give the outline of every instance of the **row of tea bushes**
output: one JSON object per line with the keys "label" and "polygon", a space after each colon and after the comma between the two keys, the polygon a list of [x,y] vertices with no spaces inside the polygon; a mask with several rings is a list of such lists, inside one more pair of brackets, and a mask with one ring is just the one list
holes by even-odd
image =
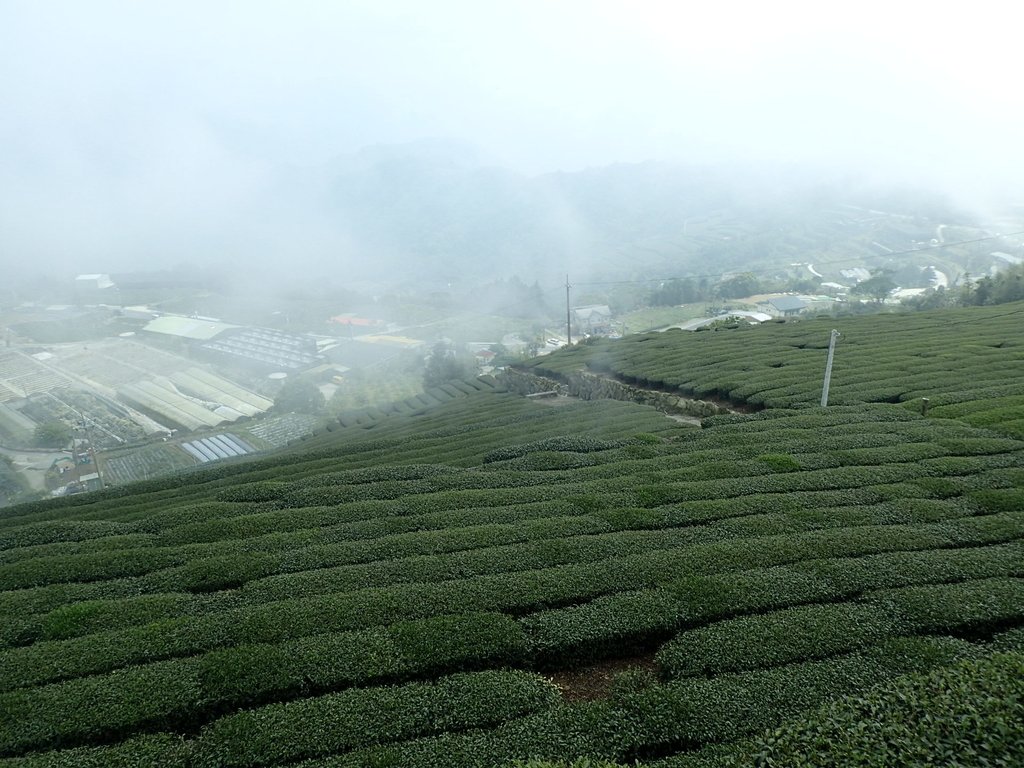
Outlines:
{"label": "row of tea bushes", "polygon": [[[713,397],[772,408],[816,403],[820,395],[820,378],[831,328],[839,327],[843,334],[837,346],[830,401],[836,404],[907,401],[917,408],[921,397],[935,398],[935,405],[966,400],[981,401],[1024,395],[1017,382],[1024,369],[1018,346],[1010,343],[1019,333],[1020,304],[1014,310],[998,312],[995,308],[974,308],[912,315],[883,315],[835,320],[803,320],[798,323],[776,323],[712,334],[673,333],[636,335],[614,342],[600,341],[560,351],[525,363],[524,368],[544,376],[568,380],[574,371],[587,368],[642,387],[669,388],[691,397]],[[1006,405],[1003,416],[1018,420],[1024,417],[1020,401]]]}
{"label": "row of tea bushes", "polygon": [[[991,630],[1004,621],[1022,621],[1014,605],[1021,586],[1015,581],[991,581],[995,577],[1024,577],[1024,546],[1020,540],[1005,545],[890,553],[860,557],[802,561],[786,566],[683,577],[658,588],[608,595],[582,605],[537,612],[521,619],[536,661],[541,666],[563,666],[654,647],[681,629],[718,621],[706,628],[682,633],[662,650],[662,664],[678,676],[692,665],[736,664],[724,649],[736,641],[751,653],[790,654],[796,660],[832,654],[895,634]],[[834,643],[836,647],[812,652],[796,646],[788,634],[803,616],[820,631],[808,642]],[[967,581],[955,587],[935,586],[922,590],[886,592],[877,590]],[[951,603],[929,624],[921,616],[929,609],[939,612],[936,601]],[[847,610],[854,617],[851,631],[837,631]],[[875,596],[869,605],[837,601],[857,599],[865,592]],[[721,619],[755,613],[729,624]],[[790,606],[804,606],[782,615],[777,610]],[[775,643],[765,640],[775,630],[781,637]],[[915,599],[928,608],[912,607]],[[701,645],[699,652],[690,647],[694,643]]]}
{"label": "row of tea bushes", "polygon": [[[314,687],[327,688],[345,684],[361,684],[378,677],[398,679],[423,674],[435,667],[444,670],[473,669],[485,663],[520,665],[530,656],[526,637],[513,619],[494,612],[457,615],[444,615],[363,630],[317,634],[279,643],[240,644],[205,653],[204,669],[223,666],[252,686],[253,695],[260,700],[273,691],[296,691],[313,682]],[[124,665],[115,647],[105,656],[97,651],[88,656],[76,657],[60,653],[68,647],[42,644],[35,652],[13,651],[2,659],[3,691],[106,673]],[[208,701],[233,701],[237,698],[213,695],[208,689],[205,694]],[[330,655],[343,652],[346,657],[332,661]],[[204,656],[190,656],[181,660],[186,663]],[[231,684],[243,694],[241,682]]]}
{"label": "row of tea bushes", "polygon": [[658,662],[664,672],[674,678],[764,668],[847,653],[897,635],[981,633],[991,634],[1009,622],[1024,624],[1024,581],[1017,579],[990,579],[956,584],[913,587],[868,594],[854,602],[813,604],[721,621],[701,628],[682,632],[658,651]]}
{"label": "row of tea bushes", "polygon": [[581,754],[626,763],[704,745],[734,741],[777,724],[786,716],[815,707],[831,699],[865,689],[878,682],[912,672],[924,672],[980,653],[972,644],[947,638],[913,638],[893,640],[863,652],[821,661],[808,661],[768,670],[662,684],[642,683],[605,702],[567,706],[510,722],[486,732],[449,735],[372,748],[347,755],[306,764],[306,768],[352,768],[365,765],[401,765],[410,768],[437,768],[454,765],[470,768],[508,764],[531,757],[569,762]]}
{"label": "row of tea bushes", "polygon": [[[199,726],[216,713],[254,704],[356,685],[521,663],[527,655],[526,639],[516,622],[499,614],[474,614],[463,616],[441,616],[369,631],[310,636],[300,641],[270,645],[241,645],[199,656],[123,668],[108,673],[0,694],[0,711],[7,714],[0,728],[0,755],[29,749],[54,748],[92,740],[122,738],[155,725],[184,728]],[[40,677],[40,669],[22,668],[4,675],[4,679],[31,685]],[[57,659],[57,663],[75,664],[73,659]]]}
{"label": "row of tea bushes", "polygon": [[185,617],[5,650],[0,656],[0,668],[14,670],[23,666],[47,668],[65,658],[73,659],[84,675],[128,665],[200,653],[221,647],[249,643],[274,643],[322,633],[365,629],[438,614],[495,611],[519,615],[586,602],[605,595],[656,586],[686,575],[703,575],[791,564],[813,559],[861,557],[877,553],[977,546],[1019,539],[1021,511],[925,525],[844,528],[723,541],[614,557],[538,570],[511,572],[434,583],[420,582],[274,602]]}

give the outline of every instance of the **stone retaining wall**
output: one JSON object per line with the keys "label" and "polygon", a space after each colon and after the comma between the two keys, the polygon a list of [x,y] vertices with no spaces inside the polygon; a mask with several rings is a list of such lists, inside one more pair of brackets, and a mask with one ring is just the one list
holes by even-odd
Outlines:
{"label": "stone retaining wall", "polygon": [[614,379],[582,371],[572,373],[563,381],[536,375],[513,369],[506,369],[501,376],[502,383],[510,391],[523,395],[534,394],[540,392],[556,392],[560,395],[574,396],[584,400],[609,399],[628,401],[650,406],[665,413],[699,418],[729,412],[728,409],[706,401],[686,398],[674,393],[647,389],[623,383]]}

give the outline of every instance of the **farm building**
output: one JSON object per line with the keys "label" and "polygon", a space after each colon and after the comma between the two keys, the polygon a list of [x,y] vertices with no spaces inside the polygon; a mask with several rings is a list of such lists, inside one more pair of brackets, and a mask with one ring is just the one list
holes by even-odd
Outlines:
{"label": "farm building", "polygon": [[606,305],[589,305],[572,308],[574,329],[579,333],[602,335],[612,333],[611,322],[612,315],[610,307]]}
{"label": "farm building", "polygon": [[320,361],[315,338],[307,334],[299,334],[264,328],[231,328],[197,346],[196,351],[209,359],[219,362],[259,369],[296,372],[314,366]]}
{"label": "farm building", "polygon": [[116,293],[115,285],[108,274],[83,274],[76,277],[74,283],[74,292],[76,303],[81,305],[107,303],[108,297]]}
{"label": "farm building", "polygon": [[190,317],[175,315],[164,315],[153,320],[146,325],[143,330],[150,333],[196,341],[203,341],[210,340],[222,332],[239,327],[229,324],[220,322],[212,318]]}
{"label": "farm building", "polygon": [[767,301],[768,313],[775,317],[786,317],[795,316],[807,309],[809,305],[801,298],[794,296],[778,296]]}

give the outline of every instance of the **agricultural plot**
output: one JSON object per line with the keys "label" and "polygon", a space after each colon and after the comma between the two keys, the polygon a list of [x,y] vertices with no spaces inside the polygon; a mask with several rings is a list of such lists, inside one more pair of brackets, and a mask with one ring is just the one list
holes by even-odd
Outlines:
{"label": "agricultural plot", "polygon": [[[158,765],[177,766],[494,766],[532,758],[570,761],[578,757],[702,766],[731,751],[739,766],[764,730],[806,721],[824,724],[823,708],[876,687],[988,669],[1009,670],[1024,646],[1024,442],[952,419],[926,418],[901,404],[851,404],[710,417],[700,429],[677,423],[645,407],[618,401],[577,402],[555,408],[472,383],[443,388],[415,406],[320,433],[275,456],[194,470],[185,484],[175,477],[12,509],[0,522],[0,766]],[[595,694],[593,683],[610,662],[638,666]]]}
{"label": "agricultural plot", "polygon": [[221,433],[182,443],[181,448],[191,455],[200,464],[223,459],[240,457],[253,453],[253,448],[240,438],[231,434]]}
{"label": "agricultural plot", "polygon": [[929,416],[954,419],[1024,438],[1024,306],[1019,303],[939,312],[891,314],[839,319],[813,319],[696,333],[677,331],[632,336],[617,342],[602,340],[557,352],[526,364],[526,369],[542,375],[567,378],[581,369],[645,387],[675,391],[694,398],[714,398],[754,408],[786,408],[819,404],[831,328],[840,330],[830,387],[829,404],[896,403],[920,411],[923,397],[929,400]]}
{"label": "agricultural plot", "polygon": [[301,439],[309,436],[320,422],[318,418],[309,414],[287,413],[268,417],[245,427],[244,432],[254,438],[256,445],[268,448],[281,448]]}
{"label": "agricultural plot", "polygon": [[120,455],[107,455],[103,461],[103,476],[106,483],[113,485],[123,485],[129,483],[168,475],[195,465],[196,461],[180,448],[171,444],[160,443],[133,449]]}
{"label": "agricultural plot", "polygon": [[15,350],[0,351],[0,403],[24,397],[35,392],[46,392],[74,385],[70,379],[26,354]]}
{"label": "agricultural plot", "polygon": [[118,391],[119,397],[146,412],[153,413],[165,421],[188,430],[218,426],[226,422],[232,422],[242,418],[243,414],[236,410],[213,401],[202,400],[183,393],[170,379],[159,377],[153,380],[144,380],[122,386]]}
{"label": "agricultural plot", "polygon": [[451,381],[425,391],[417,391],[405,398],[387,401],[377,400],[374,404],[359,408],[341,411],[336,418],[337,424],[344,428],[351,427],[370,428],[392,415],[406,415],[422,413],[431,408],[480,392],[489,392],[501,390],[493,378],[486,377],[472,379]]}
{"label": "agricultural plot", "polygon": [[47,393],[31,396],[22,408],[22,413],[30,417],[38,424],[57,419],[75,430],[87,424],[90,436],[97,448],[108,449],[137,441],[145,437],[144,431],[132,420],[124,407],[117,403],[89,392],[73,389],[58,389]]}
{"label": "agricultural plot", "polygon": [[0,443],[11,445],[27,445],[33,438],[36,423],[17,410],[0,401]]}
{"label": "agricultural plot", "polygon": [[102,387],[112,391],[125,384],[133,382],[147,375],[169,375],[195,365],[188,359],[127,339],[118,338],[92,341],[88,344],[54,348],[55,360],[61,367]]}

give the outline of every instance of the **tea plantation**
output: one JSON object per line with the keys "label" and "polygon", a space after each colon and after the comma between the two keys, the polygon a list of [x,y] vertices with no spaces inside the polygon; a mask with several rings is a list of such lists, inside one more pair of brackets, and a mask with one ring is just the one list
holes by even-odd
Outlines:
{"label": "tea plantation", "polygon": [[1011,765],[1024,763],[1024,443],[1021,439],[1024,307],[997,308],[843,320],[829,408],[816,406],[831,321],[817,320],[693,334],[654,335],[576,347],[530,364],[547,375],[567,378],[578,368],[763,409],[684,425],[646,407],[614,400],[539,402],[476,384],[459,386],[457,398],[351,418],[279,454],[90,494],[9,508],[0,522],[0,766],[472,766],[628,764],[685,768],[755,765]]}

